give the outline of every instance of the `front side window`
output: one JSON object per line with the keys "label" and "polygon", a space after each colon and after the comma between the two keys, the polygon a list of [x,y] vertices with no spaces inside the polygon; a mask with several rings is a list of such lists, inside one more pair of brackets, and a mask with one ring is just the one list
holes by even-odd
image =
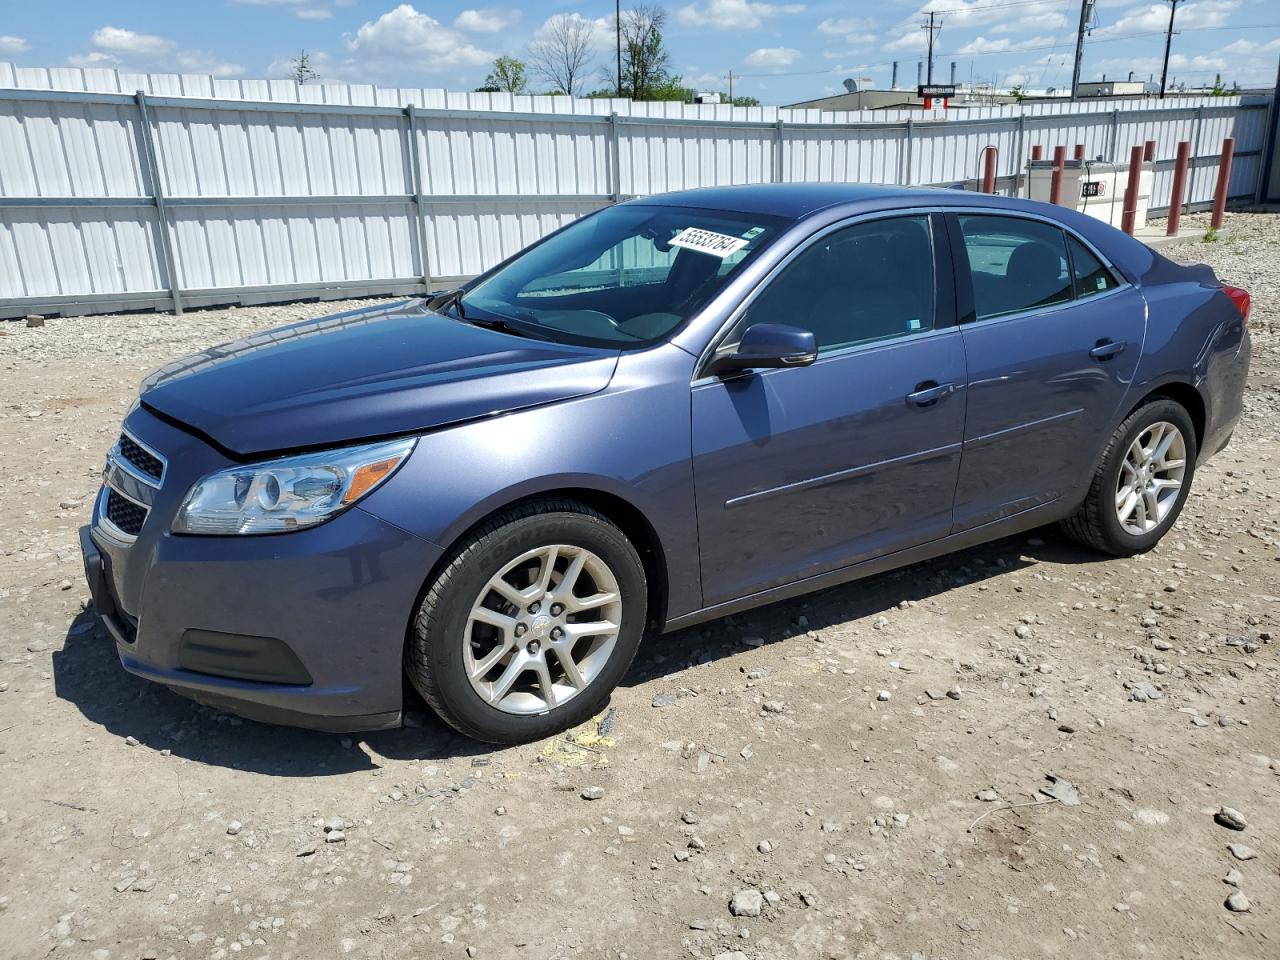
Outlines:
{"label": "front side window", "polygon": [[460,298],[460,320],[501,323],[514,332],[550,340],[622,348],[644,346],[665,338],[720,291],[729,279],[775,238],[787,222],[776,218],[722,211],[643,205],[618,205],[582,220],[525,252]]}
{"label": "front side window", "polygon": [[1063,303],[1072,299],[1072,279],[1069,271],[1065,236],[1059,228],[1040,221],[991,215],[961,215],[959,219],[969,262],[977,320],[981,320]]}
{"label": "front side window", "polygon": [[765,288],[751,304],[737,328],[738,334],[753,322],[784,323],[813,331],[820,352],[912,335],[935,328],[934,258],[929,217],[911,216],[863,222],[833,232],[805,248]]}

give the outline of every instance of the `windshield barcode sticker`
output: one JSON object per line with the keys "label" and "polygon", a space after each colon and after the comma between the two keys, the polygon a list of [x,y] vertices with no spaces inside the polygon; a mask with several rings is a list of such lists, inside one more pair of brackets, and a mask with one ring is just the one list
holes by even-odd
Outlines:
{"label": "windshield barcode sticker", "polygon": [[670,240],[670,245],[689,249],[712,255],[722,259],[742,249],[750,242],[741,238],[717,233],[690,226]]}

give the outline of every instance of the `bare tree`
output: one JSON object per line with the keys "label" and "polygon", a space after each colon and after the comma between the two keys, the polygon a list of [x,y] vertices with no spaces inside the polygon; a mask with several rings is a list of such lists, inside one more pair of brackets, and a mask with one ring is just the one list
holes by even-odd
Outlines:
{"label": "bare tree", "polygon": [[314,80],[318,80],[320,75],[313,69],[310,54],[304,49],[295,57],[291,58],[292,76],[296,83],[301,85]]}
{"label": "bare tree", "polygon": [[529,58],[533,71],[553,85],[561,93],[571,97],[580,92],[581,82],[591,68],[594,57],[592,46],[596,25],[578,15],[560,14],[550,19],[544,27],[543,37],[530,45]]}

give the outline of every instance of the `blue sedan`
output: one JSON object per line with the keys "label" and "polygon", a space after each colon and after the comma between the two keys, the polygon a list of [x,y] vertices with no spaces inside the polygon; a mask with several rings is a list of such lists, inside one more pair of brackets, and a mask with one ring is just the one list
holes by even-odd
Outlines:
{"label": "blue sedan", "polygon": [[672,630],[1055,522],[1087,547],[1122,557],[1151,549],[1178,519],[1198,464],[1227,445],[1240,414],[1250,354],[1248,293],[1219,283],[1209,268],[1180,266],[1103,223],[1060,207],[962,192],[842,185],[796,184],[705,189],[626,202],[571,223],[464,286],[426,299],[294,324],[187,357],[149,375],[110,455],[92,523],[81,535],[90,589],[126,669],[198,700],[262,720],[346,731],[398,725],[407,680],[445,721],[468,736],[503,744],[544,737],[592,717],[626,673],[645,632]]}

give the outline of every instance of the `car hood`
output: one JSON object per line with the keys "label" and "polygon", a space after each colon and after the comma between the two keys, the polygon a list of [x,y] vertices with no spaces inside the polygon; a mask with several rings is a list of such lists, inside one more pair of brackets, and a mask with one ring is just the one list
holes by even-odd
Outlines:
{"label": "car hood", "polygon": [[401,303],[293,324],[200,352],[155,370],[142,383],[141,401],[145,406],[200,433],[229,452],[242,456],[351,442],[374,437],[407,434],[597,392],[609,383],[619,352],[542,341],[466,324],[430,311],[419,302]]}

